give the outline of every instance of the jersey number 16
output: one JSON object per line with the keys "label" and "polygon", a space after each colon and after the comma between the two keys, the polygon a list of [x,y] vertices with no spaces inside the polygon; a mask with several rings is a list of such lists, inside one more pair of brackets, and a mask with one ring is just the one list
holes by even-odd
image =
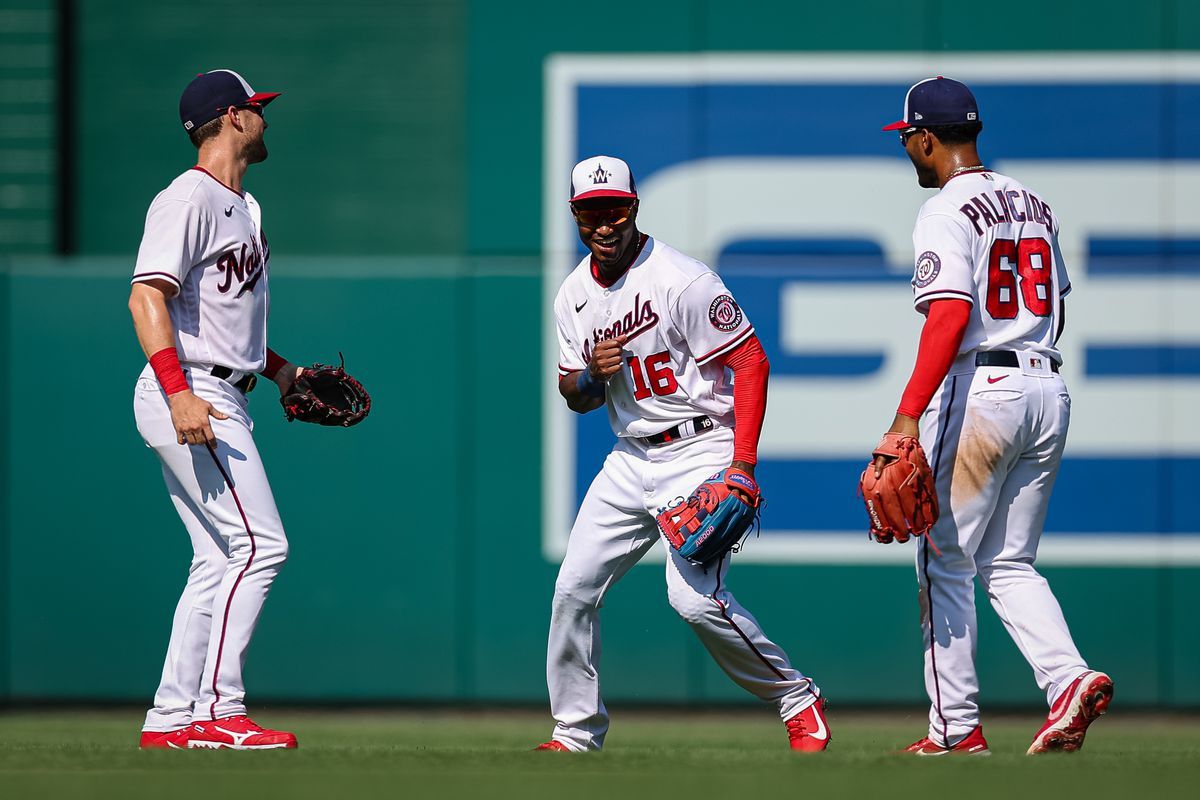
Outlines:
{"label": "jersey number 16", "polygon": [[644,363],[636,356],[630,356],[628,360],[634,385],[634,396],[636,400],[645,400],[652,394],[662,396],[673,394],[679,388],[677,379],[669,363],[670,355],[667,350],[645,357]]}

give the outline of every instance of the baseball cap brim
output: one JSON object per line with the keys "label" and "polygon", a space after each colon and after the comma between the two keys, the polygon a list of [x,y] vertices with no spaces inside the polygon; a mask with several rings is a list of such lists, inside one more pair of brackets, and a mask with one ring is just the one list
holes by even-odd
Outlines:
{"label": "baseball cap brim", "polygon": [[279,92],[257,92],[246,100],[246,103],[256,103],[263,106],[266,105],[282,94]]}
{"label": "baseball cap brim", "polygon": [[571,202],[593,198],[605,198],[609,197],[614,198],[637,199],[637,195],[632,193],[618,190],[601,189],[582,193],[571,198]]}
{"label": "baseball cap brim", "polygon": [[891,131],[904,129],[909,127],[913,127],[913,125],[903,120],[899,120],[882,128],[882,131]]}

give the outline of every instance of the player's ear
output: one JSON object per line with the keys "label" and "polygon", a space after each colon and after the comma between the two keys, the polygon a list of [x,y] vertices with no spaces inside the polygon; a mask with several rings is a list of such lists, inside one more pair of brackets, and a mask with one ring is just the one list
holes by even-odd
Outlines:
{"label": "player's ear", "polygon": [[921,142],[921,148],[926,155],[931,155],[936,144],[940,144],[940,140],[937,136],[935,132],[927,128],[922,129]]}

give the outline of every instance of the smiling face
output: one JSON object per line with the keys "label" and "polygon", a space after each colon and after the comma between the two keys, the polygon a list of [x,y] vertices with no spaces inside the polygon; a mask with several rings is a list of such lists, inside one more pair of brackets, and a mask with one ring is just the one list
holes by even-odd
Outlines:
{"label": "smiling face", "polygon": [[634,250],[638,237],[636,225],[637,201],[624,198],[597,197],[577,201],[571,205],[581,241],[585,244],[602,270],[608,271],[625,265],[626,258]]}

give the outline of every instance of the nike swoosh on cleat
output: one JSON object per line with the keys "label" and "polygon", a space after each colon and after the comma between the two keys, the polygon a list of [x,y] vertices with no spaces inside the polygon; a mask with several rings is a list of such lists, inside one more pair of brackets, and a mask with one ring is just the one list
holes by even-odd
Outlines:
{"label": "nike swoosh on cleat", "polygon": [[818,727],[817,731],[808,734],[810,737],[818,740],[823,740],[828,738],[828,731],[823,719],[819,711],[814,711],[814,717],[817,723]]}

